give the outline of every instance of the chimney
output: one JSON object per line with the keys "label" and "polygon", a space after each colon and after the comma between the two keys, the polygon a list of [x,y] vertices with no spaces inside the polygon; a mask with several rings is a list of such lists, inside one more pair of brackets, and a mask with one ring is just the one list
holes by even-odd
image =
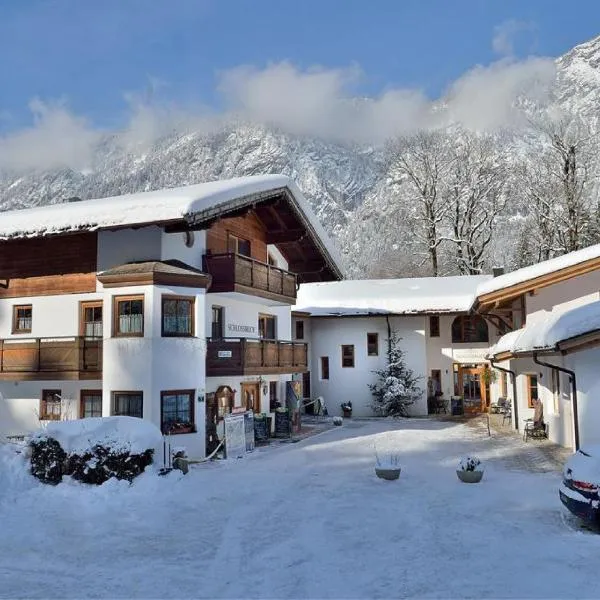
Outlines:
{"label": "chimney", "polygon": [[503,275],[504,273],[504,267],[497,266],[499,267],[493,267],[492,270],[493,277],[497,277]]}

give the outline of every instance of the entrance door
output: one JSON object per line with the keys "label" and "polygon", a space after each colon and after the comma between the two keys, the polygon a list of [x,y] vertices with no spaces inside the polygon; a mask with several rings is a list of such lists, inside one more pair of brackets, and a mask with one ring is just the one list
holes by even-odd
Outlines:
{"label": "entrance door", "polygon": [[245,408],[256,413],[261,413],[260,386],[258,382],[245,382],[241,384],[242,398],[242,403]]}
{"label": "entrance door", "polygon": [[303,398],[310,398],[311,396],[310,381],[310,372],[306,372],[302,374],[302,392]]}
{"label": "entrance door", "polygon": [[483,367],[469,368],[465,368],[459,367],[459,393],[464,397],[464,410],[465,414],[473,414],[485,411],[486,397],[486,390],[482,375],[485,369]]}

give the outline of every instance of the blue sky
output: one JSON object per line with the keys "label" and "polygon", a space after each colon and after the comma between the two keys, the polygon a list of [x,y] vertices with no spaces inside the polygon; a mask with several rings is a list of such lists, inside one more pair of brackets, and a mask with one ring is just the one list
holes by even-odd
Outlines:
{"label": "blue sky", "polygon": [[[218,111],[228,102],[236,102],[235,93],[223,92],[223,75],[241,65],[252,65],[254,74],[283,60],[300,74],[317,66],[345,73],[344,91],[350,94],[376,96],[388,90],[410,88],[434,98],[475,65],[488,65],[500,59],[518,61],[530,55],[556,56],[600,33],[600,1],[578,0],[575,9],[558,0],[133,0],[0,0],[0,80],[3,84],[0,99],[0,131],[11,132],[28,125],[33,117],[28,105],[35,97],[45,102],[62,101],[72,112],[103,128],[118,127],[126,118],[133,98],[143,99],[152,87],[154,100],[179,106],[203,105]],[[346,78],[352,69],[358,73]]]}

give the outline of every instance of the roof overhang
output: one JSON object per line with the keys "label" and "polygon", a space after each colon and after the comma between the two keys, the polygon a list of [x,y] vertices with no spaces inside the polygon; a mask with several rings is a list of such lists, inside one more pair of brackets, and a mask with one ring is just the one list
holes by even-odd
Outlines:
{"label": "roof overhang", "polygon": [[478,296],[475,301],[474,309],[480,312],[486,312],[506,305],[525,293],[533,292],[538,289],[542,288],[600,269],[600,257],[596,257],[568,267],[546,274],[533,278],[523,282],[484,294]]}

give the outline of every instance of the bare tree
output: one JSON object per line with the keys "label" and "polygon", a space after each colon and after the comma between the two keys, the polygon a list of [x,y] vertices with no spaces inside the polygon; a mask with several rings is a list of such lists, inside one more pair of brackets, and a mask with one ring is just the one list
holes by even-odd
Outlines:
{"label": "bare tree", "polygon": [[424,251],[431,268],[431,274],[437,277],[440,273],[439,247],[443,240],[440,234],[441,227],[449,208],[443,198],[442,188],[453,158],[448,152],[445,133],[436,131],[431,131],[398,138],[388,145],[387,152],[389,184],[407,201],[412,203],[416,225],[415,235]]}
{"label": "bare tree", "polygon": [[505,208],[508,197],[504,194],[507,178],[506,158],[504,152],[505,142],[499,138],[462,131],[456,137],[451,149],[453,157],[451,169],[445,189],[445,201],[450,209],[446,213],[450,234],[443,238],[452,244],[456,267],[460,274],[480,274],[483,270],[487,251],[494,234],[497,218]]}

